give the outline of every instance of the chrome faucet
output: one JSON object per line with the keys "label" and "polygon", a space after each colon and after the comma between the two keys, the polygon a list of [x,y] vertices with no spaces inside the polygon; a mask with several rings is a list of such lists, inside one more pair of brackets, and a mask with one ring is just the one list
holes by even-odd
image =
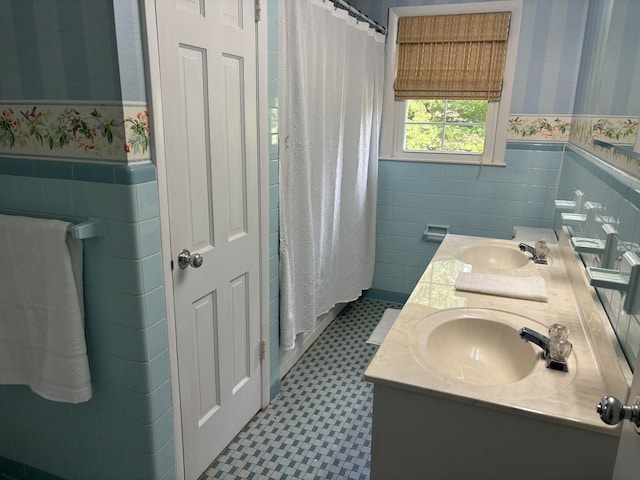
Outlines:
{"label": "chrome faucet", "polygon": [[519,247],[520,251],[524,252],[528,252],[532,254],[532,258],[535,264],[542,264],[546,265],[547,263],[545,256],[540,255],[535,248],[524,243],[520,243],[518,247]]}
{"label": "chrome faucet", "polygon": [[552,339],[525,326],[519,330],[520,337],[525,341],[529,341],[539,346],[543,351],[547,368],[561,371],[568,372],[567,359],[571,352],[572,344],[565,339],[568,335],[568,330],[563,325],[555,324],[550,328],[550,335],[553,331],[554,338]]}

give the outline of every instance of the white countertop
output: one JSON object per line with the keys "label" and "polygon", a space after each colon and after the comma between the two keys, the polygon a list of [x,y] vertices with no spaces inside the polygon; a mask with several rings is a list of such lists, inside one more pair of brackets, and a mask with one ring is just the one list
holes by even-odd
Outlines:
{"label": "white countertop", "polygon": [[[397,320],[365,372],[365,379],[374,383],[481,405],[490,408],[507,409],[515,413],[618,436],[620,428],[605,425],[596,414],[596,405],[603,395],[613,395],[626,401],[632,375],[593,288],[586,283],[583,264],[569,246],[565,231],[557,244],[549,243],[549,265],[537,265],[532,262],[523,267],[511,270],[478,270],[455,257],[461,248],[469,244],[488,243],[518,248],[518,241],[454,235],[447,235],[399,315]],[[420,347],[414,328],[432,320],[424,318],[443,309],[476,307],[503,311],[521,315],[525,324],[545,335],[547,327],[554,323],[563,323],[569,327],[573,351],[569,360],[570,371],[566,373],[544,368],[544,359],[524,380],[502,385],[476,385],[446,376],[413,353]],[[540,276],[545,280],[549,302],[542,302],[458,291],[453,287],[458,273],[462,270],[510,276]]]}

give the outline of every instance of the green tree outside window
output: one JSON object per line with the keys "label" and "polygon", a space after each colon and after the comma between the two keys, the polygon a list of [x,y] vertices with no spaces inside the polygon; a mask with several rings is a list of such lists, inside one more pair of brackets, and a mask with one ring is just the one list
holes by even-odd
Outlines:
{"label": "green tree outside window", "polygon": [[479,100],[407,100],[404,149],[408,151],[458,152],[482,153],[484,148],[488,102]]}

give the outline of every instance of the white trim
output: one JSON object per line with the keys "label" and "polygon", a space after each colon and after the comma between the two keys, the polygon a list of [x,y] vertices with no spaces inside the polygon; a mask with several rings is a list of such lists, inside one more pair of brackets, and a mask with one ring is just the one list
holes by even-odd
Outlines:
{"label": "white trim", "polygon": [[265,355],[261,365],[262,407],[268,406],[270,402],[270,283],[270,258],[269,231],[270,227],[269,210],[269,139],[268,70],[268,52],[267,47],[268,23],[266,19],[266,11],[262,10],[262,17],[256,24],[257,98],[258,102],[257,111],[257,117],[259,177],[260,252],[260,287],[261,337],[266,343]]}
{"label": "white trim", "polygon": [[[430,158],[420,157],[422,158],[401,158],[395,157],[379,156],[378,159],[380,161],[398,161],[420,163],[443,163],[463,165],[475,165],[479,166],[481,164],[479,162],[474,160],[466,161],[455,158],[454,159],[448,158],[445,160],[436,157]],[[482,165],[485,167],[504,167],[507,165],[504,163],[487,163]],[[558,143],[565,143],[563,142],[555,142]]]}
{"label": "white trim", "polygon": [[[502,0],[496,1],[472,3],[402,7],[389,8],[389,15],[386,58],[380,157],[393,160],[436,162],[467,163],[478,164],[482,161],[486,165],[504,165],[507,136],[507,128],[513,85],[522,9],[522,0]],[[404,102],[395,102],[393,85],[395,76],[395,66],[398,18],[412,16],[497,12],[510,10],[511,18],[502,94],[495,120],[494,137],[487,136],[484,156],[477,155],[476,159],[462,160],[459,155],[443,153],[410,153],[402,151],[402,145],[397,145],[403,136],[399,132],[400,115]],[[488,112],[487,130],[489,130],[489,117],[492,113]]]}
{"label": "white trim", "polygon": [[166,160],[163,141],[164,135],[163,129],[162,96],[160,69],[160,52],[159,48],[156,12],[156,0],[144,0],[141,4],[141,27],[145,56],[145,66],[147,73],[147,90],[149,114],[154,121],[149,123],[152,129],[150,143],[152,151],[152,160],[156,166],[158,181],[160,229],[162,245],[162,251],[166,315],[171,382],[171,390],[173,413],[175,466],[176,480],[185,480],[180,390],[179,392],[176,327],[171,262],[169,209],[168,188],[166,173]]}

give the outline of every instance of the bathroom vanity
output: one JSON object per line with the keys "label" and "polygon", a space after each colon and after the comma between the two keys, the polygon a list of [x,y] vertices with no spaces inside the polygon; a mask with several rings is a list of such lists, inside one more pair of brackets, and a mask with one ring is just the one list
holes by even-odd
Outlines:
{"label": "bathroom vanity", "polygon": [[[611,479],[621,429],[603,424],[596,412],[596,405],[605,393],[626,399],[632,375],[594,290],[588,284],[580,257],[572,250],[566,230],[557,243],[549,243],[548,265],[534,264],[529,254],[520,252],[516,241],[447,235],[364,374],[374,386],[371,479],[521,479]],[[455,281],[460,272],[489,273],[511,278],[541,277],[546,287],[547,302],[455,290]],[[520,339],[517,331],[524,326],[545,334],[554,322],[568,326],[573,347],[566,372],[546,368],[541,349]]]}

